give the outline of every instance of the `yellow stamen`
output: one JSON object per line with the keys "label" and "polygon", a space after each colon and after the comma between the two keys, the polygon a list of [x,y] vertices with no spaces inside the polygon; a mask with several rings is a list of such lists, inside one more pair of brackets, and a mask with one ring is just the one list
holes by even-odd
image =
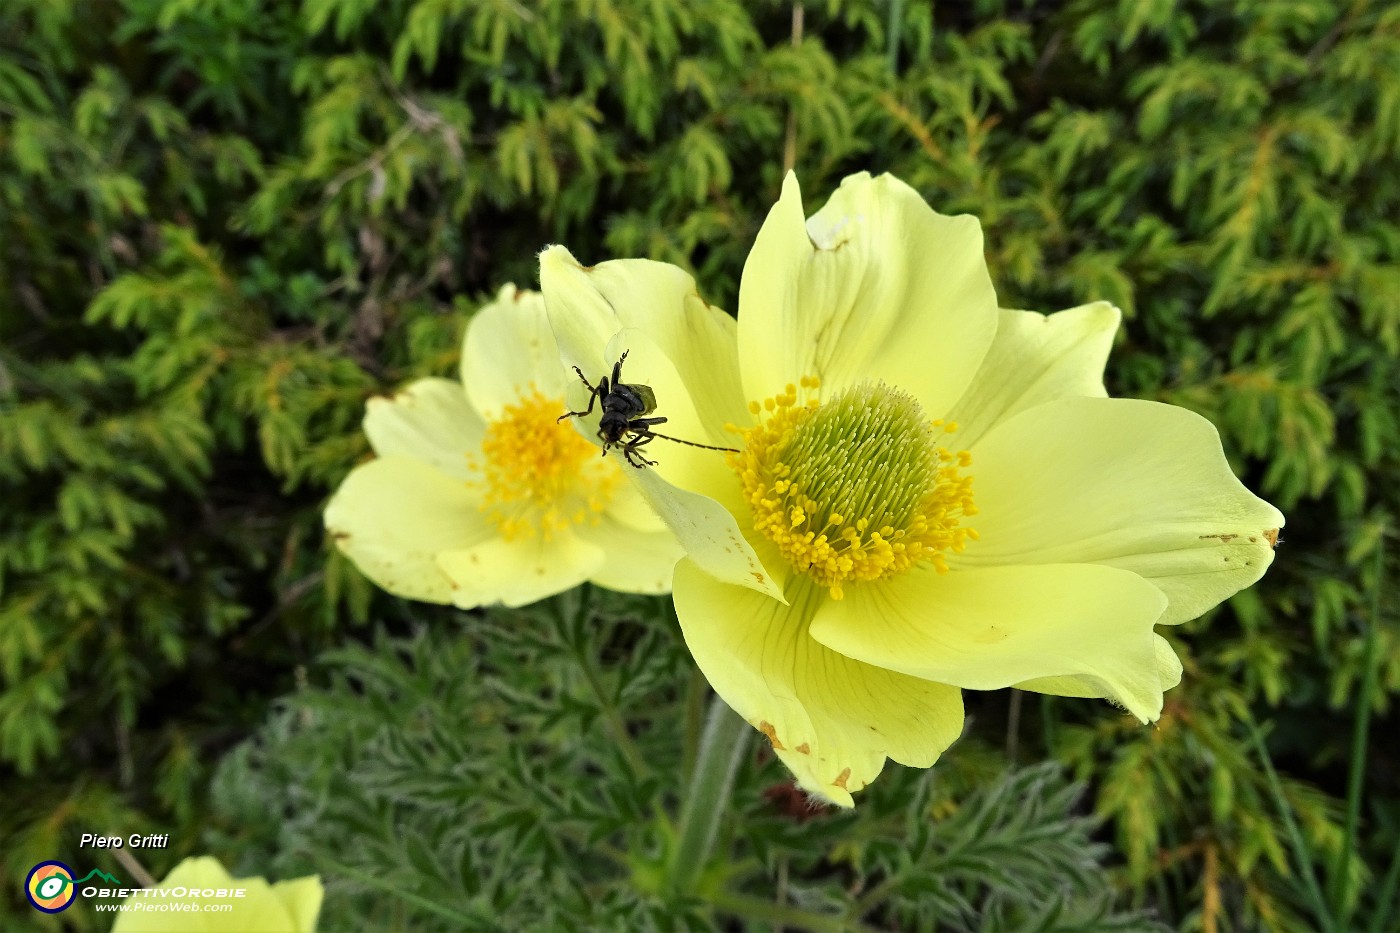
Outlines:
{"label": "yellow stamen", "polygon": [[899,575],[921,562],[947,573],[946,554],[961,552],[977,533],[960,522],[975,513],[971,476],[961,472],[972,464],[970,452],[943,448],[938,439],[957,430],[956,422],[928,421],[913,397],[880,383],[862,383],[823,403],[818,399],[819,379],[803,376],[801,403],[797,386],[787,385],[784,393],[749,406],[757,421],[750,429],[733,429],[742,436],[741,451],[725,457],[739,478],[751,510],[753,526],[771,540],[793,567],[827,588],[833,599],[843,598],[843,585]]}
{"label": "yellow stamen", "polygon": [[500,534],[508,540],[528,539],[538,534],[546,541],[575,524],[597,524],[621,478],[615,465],[598,458],[596,450],[568,424],[555,421],[565,407],[563,398],[546,398],[532,386],[529,394],[502,409],[500,417],[488,423],[479,456],[469,456],[469,464],[478,475],[467,484],[481,490],[480,509],[494,521]]}

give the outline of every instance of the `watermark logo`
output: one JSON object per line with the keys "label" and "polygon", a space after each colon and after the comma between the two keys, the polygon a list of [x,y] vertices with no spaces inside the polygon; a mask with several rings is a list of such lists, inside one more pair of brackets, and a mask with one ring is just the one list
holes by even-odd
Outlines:
{"label": "watermark logo", "polygon": [[96,877],[119,887],[122,883],[112,876],[97,869],[92,870],[82,878],[75,880],[73,870],[63,862],[50,860],[35,865],[28,874],[25,884],[26,897],[34,908],[45,913],[58,913],[68,908],[76,898],[79,886]]}

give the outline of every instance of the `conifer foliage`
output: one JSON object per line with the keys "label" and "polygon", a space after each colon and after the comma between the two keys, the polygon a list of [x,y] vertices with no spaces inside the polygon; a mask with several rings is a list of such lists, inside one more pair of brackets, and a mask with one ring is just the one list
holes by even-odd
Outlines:
{"label": "conifer foliage", "polygon": [[[1045,0],[929,4],[896,0],[385,0],[12,0],[0,6],[0,774],[7,878],[95,827],[171,834],[172,849],[148,854],[154,875],[215,844],[234,872],[328,875],[327,922],[364,908],[406,928],[457,928],[547,909],[555,916],[709,928],[725,915],[771,924],[762,903],[881,928],[1142,929],[1139,906],[1184,929],[1392,929],[1400,769],[1393,743],[1357,742],[1393,732],[1400,680],[1399,543],[1386,544],[1400,501],[1400,9],[1382,0]],[[978,215],[1002,305],[1048,311],[1104,297],[1126,312],[1108,374],[1110,392],[1190,406],[1217,424],[1237,471],[1288,515],[1287,539],[1267,580],[1173,636],[1188,668],[1159,728],[1142,729],[1092,702],[977,696],[973,731],[931,775],[891,778],[852,816],[796,821],[763,792],[781,770],[747,758],[709,902],[668,903],[640,854],[665,851],[666,827],[647,822],[675,807],[697,690],[660,602],[601,604],[611,636],[549,633],[554,603],[521,617],[414,608],[378,594],[321,540],[323,499],[368,449],[358,428],[365,400],[420,375],[452,373],[464,319],[504,282],[533,286],[538,249],[562,241],[585,262],[640,255],[691,269],[709,301],[733,309],[744,256],[789,164],[815,204],[849,171],[894,171],[943,212]],[[596,878],[608,895],[589,901],[578,853],[599,845],[621,856]],[[1005,744],[1020,761],[1059,761],[1085,789],[1078,799],[1048,763],[996,780]],[[641,750],[602,756],[577,742],[630,735]],[[35,921],[8,884],[0,927]],[[570,774],[615,794],[606,805],[558,785]],[[359,839],[376,840],[340,872],[327,866]],[[300,813],[284,826],[254,820],[258,806]],[[407,880],[432,877],[452,896],[429,898]],[[434,706],[458,671],[460,704]],[[1018,901],[1009,878],[1050,894]],[[75,909],[65,920],[98,930],[104,923]]]}

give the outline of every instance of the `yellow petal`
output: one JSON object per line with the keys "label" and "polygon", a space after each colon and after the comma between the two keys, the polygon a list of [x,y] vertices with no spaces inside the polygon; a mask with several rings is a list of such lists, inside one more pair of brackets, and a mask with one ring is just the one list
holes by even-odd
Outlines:
{"label": "yellow petal", "polygon": [[[609,374],[618,354],[606,349],[616,333],[629,327],[644,330],[674,366],[700,422],[721,433],[724,425],[747,416],[739,379],[735,321],[729,315],[700,298],[692,278],[676,266],[645,260],[615,260],[584,268],[563,246],[553,246],[541,253],[541,282],[550,321],[566,366],[577,365],[595,385],[598,376]],[[625,381],[632,381],[625,368]]]}
{"label": "yellow petal", "polygon": [[923,567],[900,577],[848,587],[842,600],[823,600],[810,627],[812,638],[848,657],[911,675],[971,689],[998,689],[1037,678],[1071,676],[1090,680],[1144,722],[1159,717],[1163,691],[1153,639],[1153,625],[1167,603],[1160,591],[1134,574],[1090,564],[986,568],[941,574]]}
{"label": "yellow petal", "polygon": [[[607,358],[607,345],[612,336],[624,326],[617,308],[611,303],[613,297],[600,294],[590,274],[564,246],[549,246],[540,254],[540,281],[550,325],[560,350],[561,360],[566,366],[577,366],[592,383],[596,384],[598,375],[610,373],[615,360]],[[638,260],[618,260],[632,264]]]}
{"label": "yellow petal", "polygon": [[494,528],[484,518],[465,483],[413,458],[397,455],[378,458],[353,470],[327,505],[324,518],[328,534],[361,571],[383,589],[402,597],[444,604],[454,602],[453,581],[439,569],[435,558],[442,551],[468,549],[493,536]]}
{"label": "yellow petal", "polygon": [[[619,260],[585,268],[564,248],[556,245],[541,254],[541,280],[549,317],[566,363],[579,366],[595,386],[597,375],[609,374],[624,349],[630,352],[623,370],[623,381],[649,384],[658,399],[655,415],[671,419],[656,431],[698,443],[724,445],[733,437],[723,430],[726,423],[744,423],[749,417],[739,382],[734,320],[699,298],[690,275],[668,264],[639,260]],[[658,438],[644,449],[659,467],[626,471],[646,500],[680,541],[689,557],[717,577],[782,598],[781,590],[742,534],[731,511],[715,499],[737,484],[719,452],[698,450]],[[570,387],[569,405],[586,406],[586,389]],[[577,427],[592,439],[598,421],[592,420]]]}
{"label": "yellow petal", "polygon": [[625,592],[655,594],[671,592],[673,567],[683,554],[680,544],[669,531],[641,532],[606,517],[597,525],[581,525],[575,530],[579,538],[597,547],[603,555],[602,563],[589,577],[590,581],[605,588]]}
{"label": "yellow petal", "polygon": [[482,308],[472,319],[465,334],[461,362],[462,382],[473,405],[486,419],[497,419],[505,406],[515,404],[534,389],[547,397],[563,396],[566,371],[560,364],[558,349],[548,321],[542,296],[538,292],[518,290],[509,284],[501,289],[496,300]]}
{"label": "yellow petal", "polygon": [[571,530],[545,540],[539,535],[512,541],[494,537],[466,549],[441,551],[437,556],[437,566],[454,584],[453,601],[462,608],[497,603],[518,607],[535,602],[576,586],[593,576],[603,564],[604,555],[599,547],[582,539]]}
{"label": "yellow petal", "polygon": [[1122,315],[1118,309],[1106,302],[1097,302],[1045,316],[1036,312],[1001,310],[995,338],[982,365],[960,400],[945,414],[960,426],[955,441],[964,448],[976,442],[994,425],[1034,405],[1064,397],[1106,397],[1102,374]]}
{"label": "yellow petal", "polygon": [[652,469],[637,470],[631,479],[679,542],[690,561],[717,580],[752,590],[782,603],[786,601],[783,595],[784,574],[781,566],[762,561],[736,522],[735,504],[727,506],[716,499],[673,486]]}
{"label": "yellow petal", "polygon": [[839,806],[853,806],[851,794],[875,780],[887,757],[907,765],[929,767],[961,733],[963,722],[961,695],[956,688],[907,676],[859,662],[830,651],[808,636],[810,618],[826,592],[801,581],[789,589],[793,604],[787,607],[754,591],[721,583],[685,559],[676,568],[674,602],[688,647],[716,692],[745,719],[764,733],[803,789]]}
{"label": "yellow petal", "polygon": [[745,397],[761,401],[808,374],[822,378],[824,390],[837,390],[868,378],[881,379],[914,395],[928,411],[943,414],[962,395],[991,343],[997,324],[997,303],[983,256],[980,224],[971,216],[949,217],[935,213],[913,189],[889,174],[874,178],[864,173],[847,177],[822,210],[805,221],[798,183],[790,172],[743,269],[740,294],[739,345]]}
{"label": "yellow petal", "polygon": [[614,485],[613,492],[606,505],[604,514],[617,523],[633,530],[646,533],[665,531],[666,525],[646,501],[639,489],[632,483],[626,482]]}
{"label": "yellow petal", "polygon": [[379,456],[403,455],[430,465],[449,476],[463,478],[468,477],[467,455],[479,448],[485,428],[482,418],[471,406],[461,385],[446,379],[430,378],[414,382],[393,396],[372,398],[368,402],[363,427],[372,447]]}
{"label": "yellow petal", "polygon": [[[142,905],[228,905],[229,909],[216,912],[194,912],[178,910],[126,910],[119,913],[112,929],[113,933],[280,933],[310,933],[314,931],[324,893],[319,878],[312,876],[271,886],[261,877],[234,879],[212,856],[184,859],[151,893],[128,899]],[[229,891],[225,896],[206,896],[203,892]],[[180,887],[187,890],[182,897],[172,892]],[[242,897],[232,894],[242,888]]]}
{"label": "yellow petal", "polygon": [[1077,398],[1048,402],[1002,422],[972,447],[974,492],[979,513],[971,522],[981,537],[964,552],[949,559],[950,566],[976,567],[1011,564],[1096,563],[1132,571],[1155,584],[1171,601],[1159,623],[1176,624],[1193,618],[1260,578],[1274,557],[1270,534],[1284,524],[1281,512],[1246,489],[1231,472],[1213,424],[1195,413],[1176,407],[1142,400]]}
{"label": "yellow petal", "polygon": [[[1110,697],[1104,691],[1104,684],[1096,679],[1072,676],[1040,678],[1013,684],[1019,689],[1057,696],[1092,698]],[[1183,671],[1181,662],[1168,642],[1161,635],[1154,635],[1154,644],[1159,677],[1163,693],[1179,684]]]}
{"label": "yellow petal", "polygon": [[303,878],[281,881],[273,885],[272,891],[282,902],[293,922],[293,929],[301,933],[312,933],[315,929],[324,894],[322,883],[317,875]]}

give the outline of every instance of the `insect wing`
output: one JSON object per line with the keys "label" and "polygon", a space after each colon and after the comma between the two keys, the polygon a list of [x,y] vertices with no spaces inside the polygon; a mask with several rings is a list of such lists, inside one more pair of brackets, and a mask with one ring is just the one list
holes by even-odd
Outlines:
{"label": "insect wing", "polygon": [[653,390],[649,386],[641,384],[630,384],[629,388],[633,390],[642,403],[643,407],[639,414],[647,414],[655,410],[656,404],[656,399]]}

